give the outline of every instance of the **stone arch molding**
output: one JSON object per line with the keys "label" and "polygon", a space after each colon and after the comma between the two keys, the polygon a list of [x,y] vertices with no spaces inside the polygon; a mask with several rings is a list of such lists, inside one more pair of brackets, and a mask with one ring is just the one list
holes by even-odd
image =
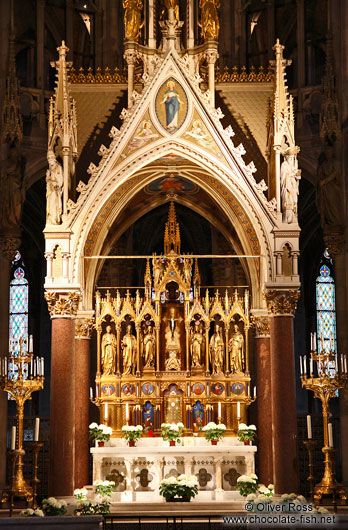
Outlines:
{"label": "stone arch molding", "polygon": [[[174,51],[170,51],[164,60],[160,62],[152,79],[145,78],[143,93],[134,95],[132,108],[122,111],[123,124],[120,130],[113,127],[110,132],[111,142],[108,148],[102,145],[99,152],[101,159],[98,167],[91,163],[88,171],[91,175],[87,184],[79,183],[77,189],[80,195],[76,203],[69,201],[68,214],[54,234],[46,228],[46,252],[51,252],[50,247],[64,238],[65,247],[69,239],[68,252],[70,257],[69,284],[81,288],[84,295],[82,303],[85,308],[91,308],[91,279],[89,275],[85,276],[84,256],[99,215],[104,215],[103,228],[99,232],[97,241],[93,241],[93,253],[97,255],[105,238],[105,232],[135,193],[150,181],[139,177],[139,173],[154,161],[171,154],[182,158],[199,169],[200,175],[196,182],[221,204],[237,232],[245,254],[255,254],[248,230],[252,231],[258,246],[258,253],[263,256],[258,269],[249,275],[255,280],[255,291],[261,292],[263,284],[273,277],[272,240],[271,233],[276,223],[276,219],[273,202],[268,202],[264,194],[267,187],[263,180],[257,184],[252,174],[257,170],[252,162],[246,165],[243,159],[245,152],[243,145],[234,146],[232,139],[234,133],[230,126],[224,129],[220,121],[223,116],[221,110],[210,106],[208,95],[200,90],[198,77],[190,74],[185,57],[180,59]],[[169,77],[178,81],[187,96],[188,106],[186,117],[179,130],[173,134],[166,131],[155,115],[154,102],[156,94]],[[131,153],[126,150],[144,119],[149,120],[154,133],[152,140]],[[195,119],[200,121],[208,141],[202,144],[187,134]],[[46,282],[46,288],[54,288],[52,284]]]}

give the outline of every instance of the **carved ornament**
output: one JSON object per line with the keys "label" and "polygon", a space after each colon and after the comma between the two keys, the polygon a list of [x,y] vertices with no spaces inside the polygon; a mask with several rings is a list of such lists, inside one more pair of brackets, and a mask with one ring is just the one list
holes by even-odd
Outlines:
{"label": "carved ornament", "polygon": [[85,318],[81,318],[76,320],[75,325],[75,338],[80,339],[90,339],[92,330],[94,329],[94,319],[90,318],[89,319]]}
{"label": "carved ornament", "polygon": [[51,318],[59,316],[65,317],[72,316],[76,316],[80,299],[80,293],[76,291],[61,292],[53,291],[46,291],[45,296]]}
{"label": "carved ornament", "polygon": [[334,258],[335,257],[344,253],[345,237],[343,231],[339,230],[334,230],[324,234],[324,240],[327,248],[328,248],[330,256]]}
{"label": "carved ornament", "polygon": [[269,317],[261,316],[260,317],[252,316],[251,320],[251,324],[255,329],[255,337],[258,338],[265,337],[269,337],[270,335],[270,322]]}
{"label": "carved ornament", "polygon": [[267,304],[268,312],[274,316],[294,316],[297,305],[298,300],[300,296],[300,292],[298,289],[280,290],[276,290],[274,289],[265,291],[264,296]]}
{"label": "carved ornament", "polygon": [[2,235],[4,236],[0,236],[0,246],[3,256],[8,259],[11,260],[13,259],[16,251],[20,243],[20,238],[13,237],[9,237]]}

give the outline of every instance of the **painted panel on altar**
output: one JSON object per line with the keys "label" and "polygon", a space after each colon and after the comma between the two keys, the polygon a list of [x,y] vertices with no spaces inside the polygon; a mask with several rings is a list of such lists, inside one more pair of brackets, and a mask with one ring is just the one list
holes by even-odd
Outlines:
{"label": "painted panel on altar", "polygon": [[147,401],[143,406],[143,428],[145,433],[148,433],[151,429],[153,432],[154,426],[154,408],[150,401]]}
{"label": "painted panel on altar", "polygon": [[155,110],[157,118],[166,131],[172,134],[179,130],[186,118],[188,110],[188,102],[187,97],[182,87],[175,79],[171,77],[161,86],[156,96],[155,103]]}

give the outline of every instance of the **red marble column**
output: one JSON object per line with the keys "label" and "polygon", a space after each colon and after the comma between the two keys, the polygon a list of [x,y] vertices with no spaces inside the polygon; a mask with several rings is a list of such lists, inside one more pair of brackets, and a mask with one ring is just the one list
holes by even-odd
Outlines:
{"label": "red marble column", "polygon": [[273,461],[272,438],[272,417],[271,410],[272,402],[271,395],[272,391],[271,376],[270,334],[270,325],[269,318],[265,317],[255,317],[254,319],[256,328],[255,345],[257,372],[257,394],[258,432],[258,450],[257,454],[258,462],[258,473],[259,481],[266,485],[273,483]]}
{"label": "red marble column", "polygon": [[90,360],[89,356],[90,344],[90,333],[93,324],[92,320],[82,319],[76,320],[75,331],[75,383],[74,387],[75,417],[75,457],[74,488],[81,488],[89,483],[89,439],[88,435],[89,417],[89,382]]}
{"label": "red marble column", "polygon": [[54,496],[64,496],[73,494],[74,484],[74,434],[75,430],[74,379],[74,320],[70,317],[65,318],[52,318],[51,374],[50,402],[50,460],[49,493]]}
{"label": "red marble column", "polygon": [[271,395],[272,407],[273,441],[273,471],[276,494],[298,492],[297,459],[297,424],[295,392],[294,348],[293,325],[293,316],[272,315],[271,320],[271,333],[270,346],[272,391]]}

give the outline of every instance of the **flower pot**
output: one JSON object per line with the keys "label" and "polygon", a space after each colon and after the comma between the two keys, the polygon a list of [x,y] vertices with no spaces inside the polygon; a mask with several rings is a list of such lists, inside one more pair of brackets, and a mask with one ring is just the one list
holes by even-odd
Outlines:
{"label": "flower pot", "polygon": [[211,445],[217,445],[217,442],[219,441],[215,440],[211,440]]}
{"label": "flower pot", "polygon": [[169,443],[170,446],[175,446],[176,445],[176,441],[174,440],[170,440]]}
{"label": "flower pot", "polygon": [[171,497],[168,499],[166,499],[166,502],[190,502],[190,499],[187,497]]}
{"label": "flower pot", "polygon": [[103,441],[98,441],[98,447],[104,447],[105,442]]}
{"label": "flower pot", "polygon": [[244,445],[249,446],[251,445],[251,443],[249,439],[248,441],[244,441]]}
{"label": "flower pot", "polygon": [[129,441],[128,443],[129,447],[134,447],[135,445],[135,441],[133,440],[129,440]]}

